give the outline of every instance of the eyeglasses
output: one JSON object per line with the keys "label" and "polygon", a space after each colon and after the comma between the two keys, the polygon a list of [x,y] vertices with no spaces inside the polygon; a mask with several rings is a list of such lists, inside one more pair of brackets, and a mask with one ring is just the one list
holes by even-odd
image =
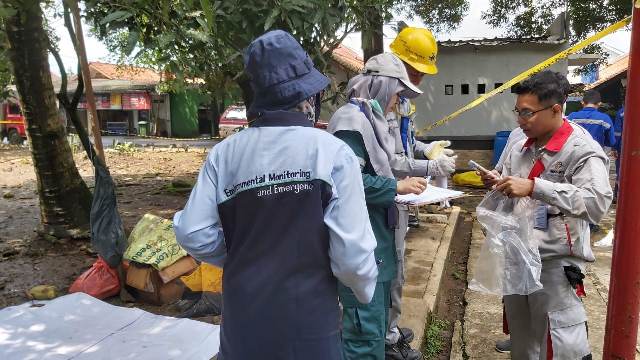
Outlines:
{"label": "eyeglasses", "polygon": [[519,110],[515,107],[512,111],[516,116],[521,118],[527,120],[534,116],[537,113],[551,108],[556,105],[554,104],[539,110],[534,111],[528,110]]}

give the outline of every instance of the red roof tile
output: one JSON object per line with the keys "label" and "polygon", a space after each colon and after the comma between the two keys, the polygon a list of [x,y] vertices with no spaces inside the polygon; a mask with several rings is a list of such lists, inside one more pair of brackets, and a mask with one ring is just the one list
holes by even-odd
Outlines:
{"label": "red roof tile", "polygon": [[592,89],[600,85],[617,76],[622,73],[627,71],[629,62],[629,55],[626,55],[610,65],[600,70],[599,77],[597,81],[587,86],[585,89]]}
{"label": "red roof tile", "polygon": [[91,78],[98,79],[141,81],[152,83],[157,83],[161,81],[161,73],[151,69],[126,65],[119,65],[97,62],[90,62],[89,66],[91,74]]}
{"label": "red roof tile", "polygon": [[356,73],[361,72],[364,67],[364,61],[362,57],[353,50],[343,45],[339,45],[337,48],[332,51],[332,58],[341,65],[347,69]]}

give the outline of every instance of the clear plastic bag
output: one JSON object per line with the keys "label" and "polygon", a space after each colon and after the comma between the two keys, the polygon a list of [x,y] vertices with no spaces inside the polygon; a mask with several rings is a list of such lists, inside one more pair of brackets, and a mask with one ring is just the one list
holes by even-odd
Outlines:
{"label": "clear plastic bag", "polygon": [[486,231],[486,238],[475,266],[474,276],[469,285],[471,290],[503,296],[516,294],[527,295],[541,289],[540,275],[542,266],[537,244],[533,235],[533,220],[536,204],[535,200],[528,198],[517,198],[511,199],[494,190],[488,193],[476,209],[478,220]]}

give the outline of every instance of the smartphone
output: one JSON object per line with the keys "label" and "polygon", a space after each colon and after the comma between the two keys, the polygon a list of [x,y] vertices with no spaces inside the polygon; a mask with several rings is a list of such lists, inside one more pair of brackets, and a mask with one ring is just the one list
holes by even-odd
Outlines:
{"label": "smartphone", "polygon": [[499,176],[497,176],[492,172],[483,167],[476,162],[472,160],[469,160],[468,164],[471,168],[484,174],[491,175],[495,178],[495,177],[499,178]]}

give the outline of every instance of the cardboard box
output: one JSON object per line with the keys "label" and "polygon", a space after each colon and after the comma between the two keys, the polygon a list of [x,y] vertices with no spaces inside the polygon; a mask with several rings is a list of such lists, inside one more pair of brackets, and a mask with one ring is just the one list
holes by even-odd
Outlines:
{"label": "cardboard box", "polygon": [[172,280],[165,283],[161,278],[158,271],[150,267],[138,267],[131,265],[127,271],[127,285],[134,289],[133,294],[137,301],[157,305],[169,304],[178,300],[183,296],[185,285],[177,279]]}
{"label": "cardboard box", "polygon": [[159,275],[163,282],[167,283],[183,275],[191,273],[198,268],[197,262],[190,256],[186,256],[181,258],[173,264],[159,271]]}
{"label": "cardboard box", "polygon": [[154,292],[155,289],[151,280],[151,274],[154,269],[150,267],[139,267],[132,265],[127,269],[126,278],[126,284],[136,289],[143,291],[150,292]]}

